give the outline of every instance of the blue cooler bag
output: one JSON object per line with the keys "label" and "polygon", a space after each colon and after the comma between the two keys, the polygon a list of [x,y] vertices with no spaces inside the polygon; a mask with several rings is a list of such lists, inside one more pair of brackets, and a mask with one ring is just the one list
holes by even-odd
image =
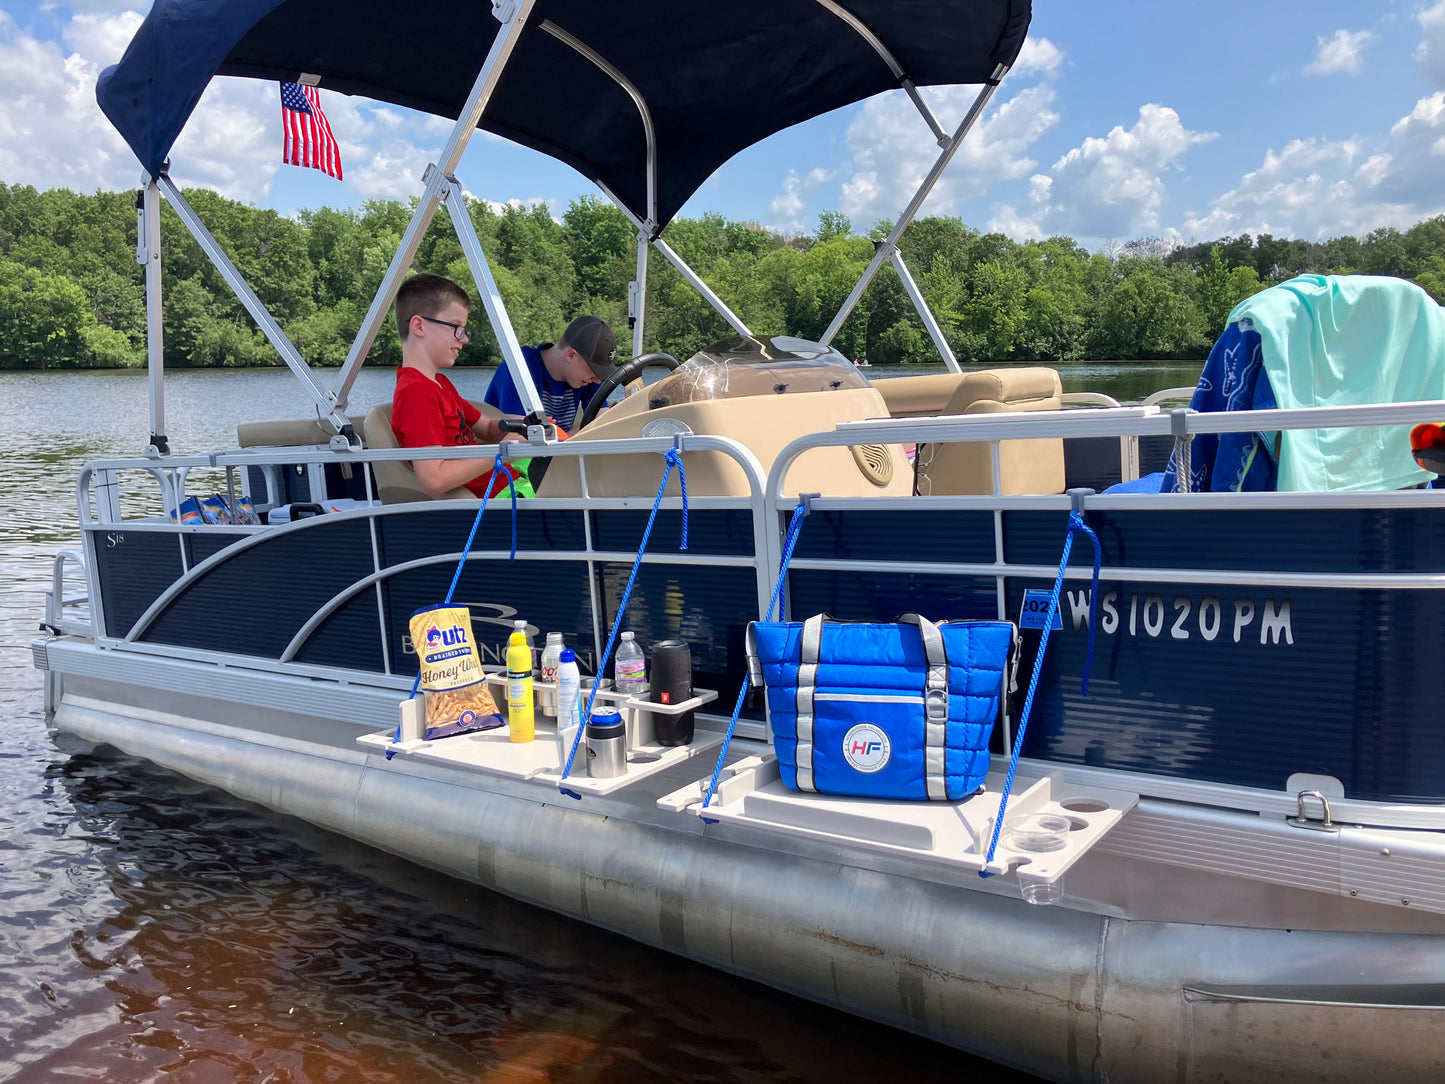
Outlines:
{"label": "blue cooler bag", "polygon": [[785,785],[799,791],[884,799],[960,800],[982,786],[989,763],[988,746],[1017,633],[1011,622],[981,621],[935,624],[915,614],[904,614],[896,624],[840,623],[816,616],[803,623],[752,622],[748,628],[748,652],[753,682],[764,685],[774,748]]}

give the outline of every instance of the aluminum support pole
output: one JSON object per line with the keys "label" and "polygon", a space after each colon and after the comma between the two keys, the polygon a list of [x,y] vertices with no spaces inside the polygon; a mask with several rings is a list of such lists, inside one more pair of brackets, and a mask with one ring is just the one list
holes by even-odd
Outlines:
{"label": "aluminum support pole", "polygon": [[945,338],[941,328],[905,263],[901,251],[892,252],[891,260],[897,274],[931,338],[950,372],[960,373],[962,369]]}
{"label": "aluminum support pole", "polygon": [[475,80],[466,105],[460,113],[440,156],[428,169],[438,174],[426,187],[340,371],[335,396],[338,407],[344,408],[361,368],[390,309],[402,277],[408,270],[471,137],[475,131],[530,15],[536,0],[493,0],[493,14],[503,23]]}
{"label": "aluminum support pole", "polygon": [[164,373],[161,240],[160,235],[160,188],[155,178],[147,177],[139,202],[137,255],[145,269],[148,383],[150,426],[149,450],[158,455],[169,455],[164,406]]}
{"label": "aluminum support pole", "polygon": [[647,293],[647,279],[649,238],[645,230],[638,233],[637,252],[636,277],[629,290],[629,322],[631,326],[633,338],[632,356],[636,358],[644,352],[645,312]]}
{"label": "aluminum support pole", "polygon": [[818,4],[849,25],[859,36],[863,38],[888,67],[932,131],[939,146],[945,148],[948,144],[948,136],[931,110],[921,97],[913,80],[909,78],[899,61],[876,34],[856,15],[834,0],[815,0]]}
{"label": "aluminum support pole", "polygon": [[997,89],[998,84],[1009,69],[1000,63],[993,74],[993,81],[983,87],[947,145],[943,149],[886,240],[878,249],[868,266],[823,335],[821,342],[826,346],[834,338],[883,263],[897,247],[900,238],[938,181]]}
{"label": "aluminum support pole", "polygon": [[654,122],[648,106],[639,89],[614,64],[569,32],[549,20],[544,20],[540,28],[564,43],[591,62],[628,94],[638,110],[643,127],[646,153],[647,221],[639,224],[639,228],[649,232],[649,240],[656,234],[657,206],[656,192],[657,144]]}
{"label": "aluminum support pole", "polygon": [[542,401],[523,357],[522,351],[469,213],[460,183],[451,177],[443,195],[447,210],[467,262],[480,293],[482,303],[528,416],[535,415],[540,419],[544,416]]}
{"label": "aluminum support pole", "polygon": [[747,336],[753,334],[747,326],[701,278],[698,274],[659,237],[652,243],[675,268],[732,328],[740,334]]}
{"label": "aluminum support pole", "polygon": [[322,415],[327,417],[339,433],[349,423],[343,411],[339,408],[333,395],[322,386],[298,351],[188,203],[168,175],[162,174],[157,180],[160,189],[223,278],[236,294],[283,360],[307,389]]}
{"label": "aluminum support pole", "polygon": [[[752,335],[750,329],[721,299],[687,263],[659,236],[652,243],[676,269],[730,326],[743,335]],[[604,185],[599,184],[599,188],[607,198],[639,228],[643,228],[643,221]]]}

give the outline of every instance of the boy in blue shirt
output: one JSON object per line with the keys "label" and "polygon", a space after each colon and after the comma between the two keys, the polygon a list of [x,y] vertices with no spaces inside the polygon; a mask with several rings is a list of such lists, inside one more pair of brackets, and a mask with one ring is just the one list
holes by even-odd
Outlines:
{"label": "boy in blue shirt", "polygon": [[[598,384],[617,371],[615,335],[609,325],[597,316],[577,317],[570,323],[557,343],[544,343],[536,347],[522,346],[523,357],[542,400],[544,413],[562,429],[570,434],[578,417],[592,400]],[[485,392],[484,401],[509,415],[524,415],[526,411],[509,370],[501,366]]]}

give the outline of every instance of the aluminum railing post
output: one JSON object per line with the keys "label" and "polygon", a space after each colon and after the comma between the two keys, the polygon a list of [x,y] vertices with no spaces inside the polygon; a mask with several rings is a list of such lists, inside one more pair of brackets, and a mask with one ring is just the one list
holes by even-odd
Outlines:
{"label": "aluminum railing post", "polygon": [[144,267],[146,303],[147,357],[150,427],[149,453],[160,455],[169,454],[165,416],[164,393],[164,349],[162,290],[162,260],[160,226],[160,186],[155,178],[146,175],[138,203],[137,259]]}
{"label": "aluminum railing post", "polygon": [[541,399],[524,359],[520,345],[472,222],[460,184],[452,177],[443,195],[449,216],[479,291],[482,302],[527,415],[541,417],[544,413]]}
{"label": "aluminum railing post", "polygon": [[748,336],[753,334],[743,320],[734,313],[686,262],[660,237],[653,241],[654,245],[683,277],[733,329],[741,335]]}
{"label": "aluminum railing post", "polygon": [[159,187],[204,252],[256,322],[262,332],[282,359],[307,389],[320,412],[330,420],[338,433],[349,423],[344,413],[339,409],[334,395],[322,386],[300,353],[262,302],[168,175],[162,174],[157,180]]}
{"label": "aluminum railing post", "polygon": [[904,261],[901,251],[894,251],[891,258],[895,270],[941,357],[949,371],[959,373],[962,369],[950,347],[936,318],[912,276]]}
{"label": "aluminum railing post", "polygon": [[629,290],[629,321],[631,325],[633,337],[633,358],[639,357],[644,352],[645,316],[646,310],[649,237],[645,231],[639,231],[637,245],[636,277]]}
{"label": "aluminum railing post", "polygon": [[925,177],[887,238],[881,245],[822,337],[821,341],[825,346],[832,341],[885,260],[896,250],[901,236],[931,192],[988,103],[1008,69],[1006,65],[999,64],[993,73],[992,81],[983,87],[953,135]]}
{"label": "aluminum railing post", "polygon": [[532,10],[535,0],[493,0],[493,13],[504,26],[496,36],[476,78],[466,104],[459,115],[440,156],[429,168],[438,174],[425,189],[341,369],[335,393],[336,404],[344,408],[352,388],[389,310],[402,277],[408,270],[439,204],[448,181],[454,173],[496,87]]}

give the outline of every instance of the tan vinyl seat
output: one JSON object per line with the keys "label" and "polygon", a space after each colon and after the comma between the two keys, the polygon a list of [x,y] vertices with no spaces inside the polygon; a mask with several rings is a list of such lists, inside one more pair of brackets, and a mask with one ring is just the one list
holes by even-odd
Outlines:
{"label": "tan vinyl seat", "polygon": [[[373,473],[379,498],[383,504],[407,503],[433,500],[432,496],[421,486],[411,462],[393,460],[372,462]],[[362,426],[366,447],[374,449],[394,449],[400,447],[391,425],[392,404],[386,403],[372,407],[368,412]],[[462,485],[435,499],[448,499],[477,500],[476,495]],[[485,416],[502,417],[501,412],[488,404],[471,401]]]}
{"label": "tan vinyl seat", "polygon": [[[964,375],[941,411],[942,415],[971,415],[1062,409],[1062,386],[1057,371],[1046,366],[975,371]],[[920,495],[974,495],[994,493],[990,443],[975,442],[920,444],[916,461],[915,488]],[[999,446],[1001,493],[1010,495],[1062,493],[1066,484],[1062,438],[1003,441]]]}
{"label": "tan vinyl seat", "polygon": [[[265,420],[241,423],[237,427],[238,447],[286,447],[326,445],[337,432],[328,419],[310,418],[286,420]],[[363,425],[363,417],[356,415],[347,417],[355,433],[361,433]]]}

